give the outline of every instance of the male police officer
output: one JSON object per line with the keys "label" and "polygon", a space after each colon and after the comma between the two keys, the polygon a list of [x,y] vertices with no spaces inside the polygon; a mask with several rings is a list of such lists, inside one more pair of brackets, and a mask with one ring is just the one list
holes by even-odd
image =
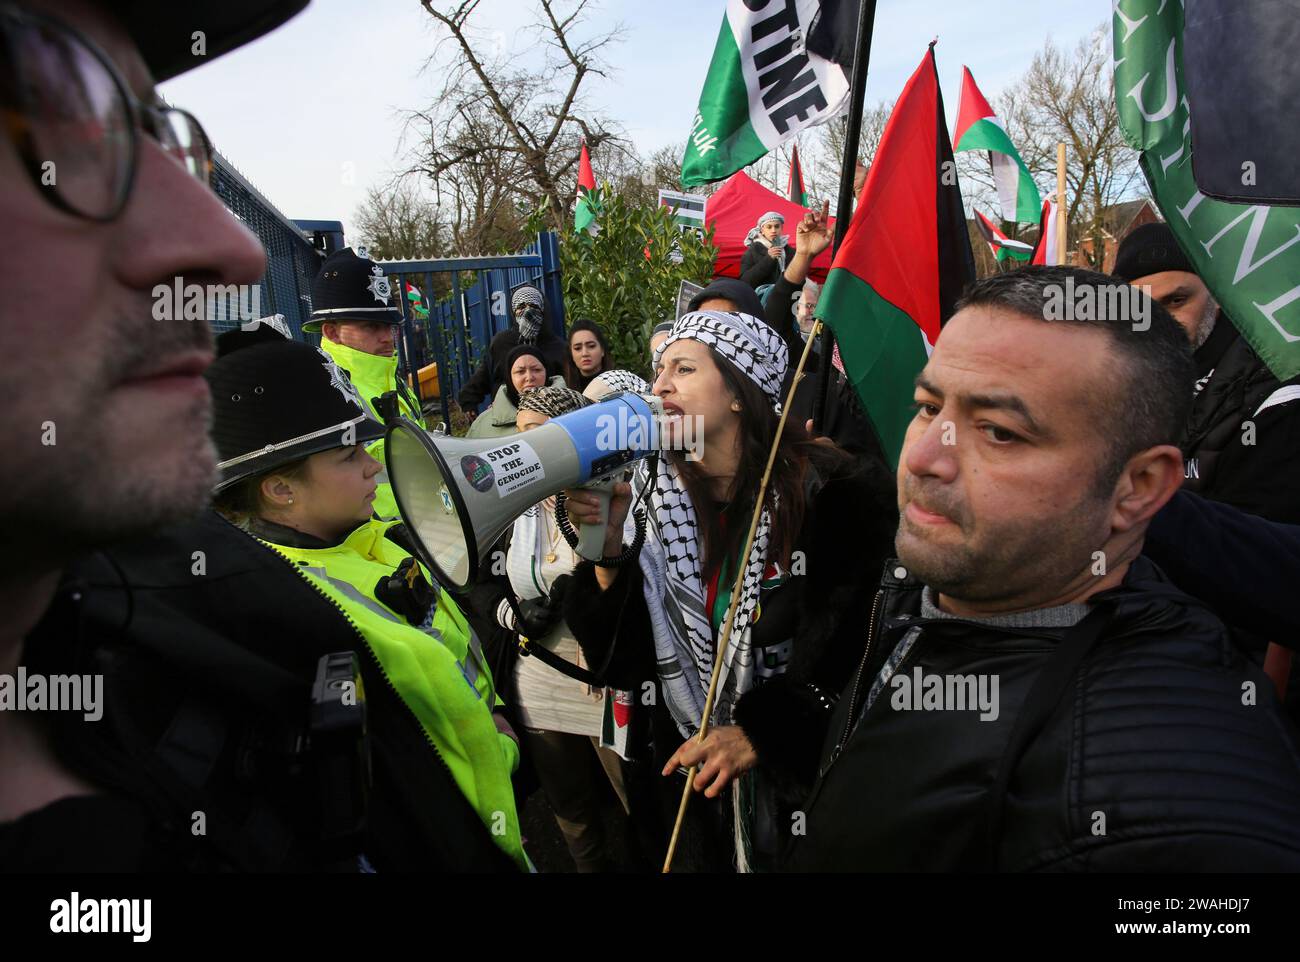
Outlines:
{"label": "male police officer", "polygon": [[[321,334],[321,347],[343,371],[347,371],[372,418],[384,423],[383,396],[394,394],[395,411],[427,428],[417,399],[398,378],[394,325],[400,324],[403,316],[393,304],[392,282],[374,261],[348,247],[331,255],[323,264],[312,288],[313,312],[303,331]],[[381,475],[374,505],[375,514],[382,519],[396,519],[399,513],[385,470]],[[384,464],[384,441],[380,438],[366,449],[371,455]]]}

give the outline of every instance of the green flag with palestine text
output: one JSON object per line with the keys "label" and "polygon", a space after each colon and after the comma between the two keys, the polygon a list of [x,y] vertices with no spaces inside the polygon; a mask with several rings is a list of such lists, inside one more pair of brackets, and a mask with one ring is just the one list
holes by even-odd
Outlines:
{"label": "green flag with palestine text", "polygon": [[[1202,194],[1194,181],[1189,103],[1183,67],[1184,4],[1165,0],[1118,0],[1113,21],[1115,94],[1122,128],[1127,141],[1141,152],[1141,165],[1156,202],[1197,272],[1237,329],[1280,381],[1300,375],[1300,208],[1223,202]],[[1218,83],[1234,83],[1234,64],[1224,62]],[[1290,117],[1278,119],[1278,123],[1292,123]]]}
{"label": "green flag with palestine text", "polygon": [[721,180],[752,163],[805,128],[828,120],[841,112],[848,103],[849,83],[843,67],[808,50],[804,42],[823,5],[817,0],[728,0],[723,23],[707,74],[683,158],[681,184],[687,187]]}

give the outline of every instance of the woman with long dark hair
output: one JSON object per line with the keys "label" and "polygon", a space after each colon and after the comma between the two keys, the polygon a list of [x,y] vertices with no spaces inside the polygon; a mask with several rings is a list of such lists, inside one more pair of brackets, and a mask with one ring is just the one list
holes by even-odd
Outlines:
{"label": "woman with long dark hair", "polygon": [[568,350],[565,363],[565,380],[568,387],[581,393],[596,375],[613,368],[613,359],[609,344],[604,333],[596,322],[585,318],[576,320],[570,329],[568,337]]}
{"label": "woman with long dark hair", "polygon": [[[749,314],[692,312],[678,319],[657,356],[654,391],[665,407],[664,454],[639,469],[631,486],[619,486],[611,506],[603,561],[578,565],[563,611],[590,664],[601,664],[613,646],[606,680],[616,687],[644,693],[650,683],[650,726],[655,761],[663,766],[660,787],[664,841],[684,784],[683,769],[699,765],[676,866],[698,871],[772,867],[790,833],[792,815],[811,784],[831,709],[861,653],[869,611],[871,582],[890,553],[897,520],[892,475],[883,463],[856,460],[828,442],[811,438],[799,424],[785,424],[752,550],[740,558],[778,418],[788,354],[783,339]],[[706,740],[695,741],[738,566],[746,570]],[[590,492],[566,491],[566,511],[573,522],[594,523],[598,516]],[[647,532],[640,553],[630,558],[636,525],[628,506],[644,507]]]}

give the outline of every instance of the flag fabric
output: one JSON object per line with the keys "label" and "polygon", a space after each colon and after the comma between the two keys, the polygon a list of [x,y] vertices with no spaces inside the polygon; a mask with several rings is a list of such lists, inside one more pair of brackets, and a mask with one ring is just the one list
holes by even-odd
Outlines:
{"label": "flag fabric", "polygon": [[1039,191],[1022,159],[1011,142],[1002,124],[976,85],[969,68],[964,67],[954,150],[959,151],[988,150],[1003,220],[1016,223],[1034,223],[1038,216],[1041,202]]}
{"label": "flag fabric", "polygon": [[[1150,0],[1132,0],[1114,12],[1114,86],[1121,127],[1128,143],[1140,152],[1140,163],[1155,200],[1183,250],[1225,314],[1278,380],[1286,381],[1300,374],[1300,208],[1219,201],[1201,192],[1194,176],[1193,139],[1186,134],[1197,126],[1189,116],[1191,101],[1182,64],[1184,4]],[[1221,63],[1218,83],[1235,84],[1237,63]],[[1290,118],[1280,115],[1275,122],[1286,126]]]}
{"label": "flag fabric", "polygon": [[721,30],[705,80],[683,158],[681,184],[686,187],[721,180],[742,169],[809,126],[823,123],[840,113],[848,105],[849,83],[847,68],[809,51],[802,40],[821,11],[819,0],[784,0],[777,4],[766,2],[752,11],[753,0],[728,0]]}
{"label": "flag fabric", "polygon": [[1031,257],[1031,264],[1053,266],[1063,263],[1058,241],[1058,207],[1051,199],[1044,200],[1040,222],[1040,232]]}
{"label": "flag fabric", "polygon": [[997,261],[1002,263],[1008,260],[1027,261],[1031,258],[1034,249],[1031,245],[1009,238],[979,211],[975,210],[977,227],[990,247]]}
{"label": "flag fabric", "polygon": [[809,207],[808,199],[796,144],[792,148],[789,178],[787,189],[787,195],[790,202],[795,203],[803,207]]}
{"label": "flag fabric", "polygon": [[905,432],[913,416],[913,383],[962,290],[976,275],[958,182],[951,175],[952,154],[932,46],[908,81],[888,120],[853,218],[835,258],[815,313],[832,328],[839,346],[846,376],[854,387],[892,465],[897,465]]}
{"label": "flag fabric", "polygon": [[577,190],[577,195],[574,214],[574,226],[576,231],[588,230],[592,227],[595,217],[595,209],[593,195],[596,186],[585,141],[581,145]]}
{"label": "flag fabric", "polygon": [[[1300,71],[1295,70],[1296,4],[1271,0],[1197,0],[1192,4],[1183,3],[1185,23],[1181,41],[1182,62],[1188,100],[1195,108],[1191,116],[1191,142],[1196,146],[1193,173],[1198,188],[1209,197],[1243,204],[1300,204],[1300,127],[1291,121],[1291,114],[1300,98]],[[1232,65],[1231,82],[1225,82],[1224,64]]]}

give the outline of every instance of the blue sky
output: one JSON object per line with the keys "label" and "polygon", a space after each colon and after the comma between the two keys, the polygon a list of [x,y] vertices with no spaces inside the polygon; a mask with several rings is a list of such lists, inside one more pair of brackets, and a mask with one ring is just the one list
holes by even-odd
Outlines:
{"label": "blue sky", "polygon": [[[304,13],[264,39],[162,86],[163,96],[198,115],[219,149],[290,218],[342,219],[346,224],[369,186],[386,183],[400,161],[401,110],[427,105],[439,85],[436,77],[419,72],[438,41],[436,26],[417,0],[313,0]],[[1101,0],[879,0],[866,97],[869,103],[894,99],[933,37],[950,125],[955,118],[962,65],[969,65],[985,95],[991,100],[1023,71],[1048,37],[1069,46],[1110,16],[1111,4]],[[726,6],[721,0],[604,0],[591,17],[594,28],[623,23],[626,39],[608,51],[614,74],[591,87],[591,101],[621,123],[642,153],[685,138]],[[475,16],[485,38],[515,57],[536,57],[536,36],[518,28],[531,20],[532,0],[484,0]]]}

